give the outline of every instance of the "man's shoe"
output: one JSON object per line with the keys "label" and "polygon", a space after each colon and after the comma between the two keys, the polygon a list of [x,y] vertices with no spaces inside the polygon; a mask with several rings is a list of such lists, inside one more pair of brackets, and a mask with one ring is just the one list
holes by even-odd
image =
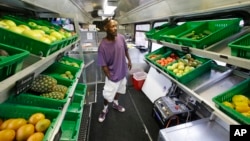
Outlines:
{"label": "man's shoe", "polygon": [[125,112],[125,108],[124,107],[120,105],[115,105],[117,104],[113,103],[113,108],[119,111],[120,112]]}
{"label": "man's shoe", "polygon": [[104,112],[102,111],[99,116],[98,120],[99,122],[103,122],[105,119],[108,112],[108,108],[106,112]]}

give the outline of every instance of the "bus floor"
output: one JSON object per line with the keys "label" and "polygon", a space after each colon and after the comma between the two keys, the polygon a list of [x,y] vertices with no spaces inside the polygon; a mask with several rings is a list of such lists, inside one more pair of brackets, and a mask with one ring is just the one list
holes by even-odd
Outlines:
{"label": "bus floor", "polygon": [[146,96],[142,91],[137,90],[132,86],[128,86],[127,89],[126,94],[120,95],[119,100],[119,104],[125,107],[126,111],[123,113],[121,113],[112,108],[112,103],[109,104],[109,111],[107,115],[105,120],[101,123],[97,120],[100,113],[103,108],[103,104],[102,89],[104,84],[98,84],[97,89],[97,102],[92,104],[91,117],[88,136],[88,141],[155,141],[157,140],[160,128],[156,121],[152,115],[153,104]]}

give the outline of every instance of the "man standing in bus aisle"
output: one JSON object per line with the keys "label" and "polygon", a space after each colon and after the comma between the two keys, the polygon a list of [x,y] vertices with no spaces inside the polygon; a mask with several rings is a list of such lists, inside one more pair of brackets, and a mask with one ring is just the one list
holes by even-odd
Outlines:
{"label": "man standing in bus aisle", "polygon": [[103,71],[105,75],[105,83],[103,89],[104,107],[99,116],[98,121],[102,123],[105,119],[108,112],[108,104],[112,102],[112,107],[118,111],[121,112],[125,112],[125,108],[118,103],[118,98],[120,94],[125,94],[126,92],[126,86],[127,80],[126,76],[129,68],[129,71],[132,67],[131,61],[130,57],[128,53],[128,49],[125,41],[125,37],[117,32],[117,28],[118,24],[116,20],[110,18],[106,18],[103,22],[104,29],[106,32],[106,37],[103,38],[100,43],[98,50],[98,65],[101,66]]}

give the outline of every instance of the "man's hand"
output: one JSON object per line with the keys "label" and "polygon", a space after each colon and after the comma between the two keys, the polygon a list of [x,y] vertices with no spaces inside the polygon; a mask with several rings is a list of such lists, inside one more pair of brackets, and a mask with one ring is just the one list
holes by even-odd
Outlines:
{"label": "man's hand", "polygon": [[130,71],[132,67],[132,65],[131,61],[128,61],[128,67]]}

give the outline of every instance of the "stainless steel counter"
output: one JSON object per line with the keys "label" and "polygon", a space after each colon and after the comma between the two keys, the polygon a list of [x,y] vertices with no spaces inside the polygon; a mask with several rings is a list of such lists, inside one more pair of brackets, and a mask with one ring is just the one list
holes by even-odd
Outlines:
{"label": "stainless steel counter", "polygon": [[229,141],[229,132],[219,124],[217,122],[213,121],[211,121],[207,118],[203,119],[202,119],[191,122],[186,123],[175,126],[169,128],[161,129],[159,133],[158,141]]}

